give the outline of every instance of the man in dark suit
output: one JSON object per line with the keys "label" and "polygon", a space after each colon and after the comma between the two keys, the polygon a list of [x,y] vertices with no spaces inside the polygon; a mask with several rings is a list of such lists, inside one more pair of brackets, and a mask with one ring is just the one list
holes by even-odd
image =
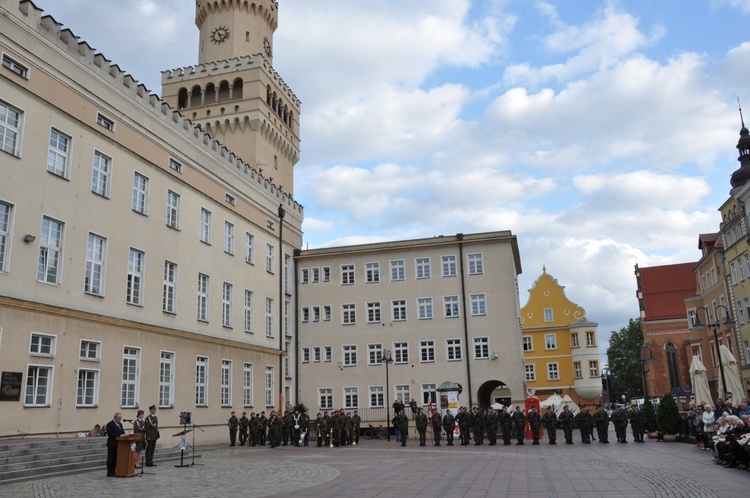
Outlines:
{"label": "man in dark suit", "polygon": [[117,437],[124,435],[125,431],[121,423],[122,419],[122,414],[118,412],[113,415],[113,420],[107,423],[107,460],[106,464],[108,477],[114,477],[117,461]]}

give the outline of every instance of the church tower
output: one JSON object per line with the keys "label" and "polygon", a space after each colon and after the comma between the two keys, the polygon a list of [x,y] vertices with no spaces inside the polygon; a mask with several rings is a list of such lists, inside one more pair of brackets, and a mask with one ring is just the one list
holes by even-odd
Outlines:
{"label": "church tower", "polygon": [[273,35],[278,25],[278,2],[273,0],[240,1],[236,0],[196,0],[196,25],[200,31],[198,65],[162,72],[162,98],[249,165],[259,171],[263,177],[293,196],[293,168],[300,157],[299,120],[301,103],[272,67]]}

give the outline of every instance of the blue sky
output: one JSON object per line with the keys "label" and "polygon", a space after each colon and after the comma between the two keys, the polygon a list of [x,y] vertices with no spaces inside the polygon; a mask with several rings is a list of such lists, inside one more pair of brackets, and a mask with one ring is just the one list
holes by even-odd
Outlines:
{"label": "blue sky", "polygon": [[[543,266],[565,287],[569,298],[587,310],[588,319],[597,323],[603,352],[610,332],[626,325],[629,318],[638,316],[633,267],[698,261],[698,234],[719,230],[718,208],[728,198],[730,174],[738,167],[736,145],[740,124],[736,98],[744,100],[750,119],[750,0],[658,1],[383,0],[375,2],[343,0],[279,0],[279,27],[274,36],[274,67],[302,101],[302,154],[295,170],[295,198],[305,206],[305,246],[314,247],[508,229],[518,236],[523,268],[519,286],[522,306]],[[37,5],[159,95],[161,71],[197,63],[197,45],[193,0],[38,0]]]}

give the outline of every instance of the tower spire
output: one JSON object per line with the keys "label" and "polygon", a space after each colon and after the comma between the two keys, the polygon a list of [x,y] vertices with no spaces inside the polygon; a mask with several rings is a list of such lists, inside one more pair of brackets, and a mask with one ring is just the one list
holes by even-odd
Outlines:
{"label": "tower spire", "polygon": [[739,99],[738,96],[738,105],[741,121],[740,138],[736,146],[739,152],[738,160],[740,163],[740,167],[732,173],[730,183],[732,188],[741,187],[750,180],[750,132],[745,126]]}

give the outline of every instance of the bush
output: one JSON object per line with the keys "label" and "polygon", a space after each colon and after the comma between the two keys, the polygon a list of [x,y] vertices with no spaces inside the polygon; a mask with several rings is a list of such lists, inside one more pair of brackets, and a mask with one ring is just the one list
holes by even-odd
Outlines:
{"label": "bush", "polygon": [[643,417],[644,427],[647,432],[655,432],[657,429],[656,417],[656,413],[654,409],[653,404],[650,400],[646,400],[643,405]]}
{"label": "bush", "polygon": [[304,403],[300,403],[302,402],[298,403],[294,406],[294,410],[296,410],[300,412],[298,413],[303,413],[307,412],[307,408]]}
{"label": "bush", "polygon": [[657,413],[657,420],[659,429],[666,434],[677,434],[682,426],[682,422],[677,405],[671,394],[667,393],[661,400]]}

